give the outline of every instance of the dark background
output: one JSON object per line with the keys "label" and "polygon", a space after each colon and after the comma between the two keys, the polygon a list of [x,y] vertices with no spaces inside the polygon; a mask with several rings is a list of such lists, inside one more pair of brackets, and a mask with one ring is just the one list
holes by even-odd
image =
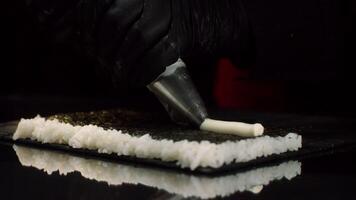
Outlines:
{"label": "dark background", "polygon": [[[248,102],[253,100],[252,105],[240,104],[234,104],[229,106],[234,109],[275,112],[291,112],[296,113],[355,116],[354,77],[353,69],[355,66],[354,33],[352,29],[355,16],[355,1],[351,0],[272,0],[268,1],[256,0],[246,0],[245,4],[254,40],[255,57],[254,64],[247,69],[249,75],[233,79],[231,83],[232,90],[242,83],[247,89],[253,85],[258,85],[255,94],[267,89],[263,86],[273,85],[281,89],[276,93],[269,93],[265,95],[250,95],[236,90],[235,94],[239,95]],[[125,96],[111,85],[110,78],[97,66],[93,59],[86,57],[75,50],[69,42],[54,46],[49,45],[45,40],[46,36],[41,34],[35,27],[34,18],[26,10],[23,1],[16,0],[1,8],[6,17],[5,25],[2,29],[3,36],[3,63],[0,69],[0,120],[4,121],[38,113],[49,113],[109,108],[125,105],[154,108],[160,106],[152,95],[147,92],[145,88],[131,92]],[[203,57],[196,60],[191,61],[188,66],[199,90],[209,107],[219,107],[219,96],[213,94],[213,90],[216,84],[217,74],[217,63],[202,63]],[[271,104],[283,104],[283,106],[271,106]]]}
{"label": "dark background", "polygon": [[[229,65],[227,61],[217,63],[191,62],[190,69],[194,81],[210,109],[219,108],[266,112],[297,113],[311,115],[356,116],[355,80],[353,71],[355,66],[355,53],[353,24],[356,12],[354,0],[245,0],[255,45],[255,62],[247,69],[241,70],[236,66],[233,76],[229,76]],[[1,53],[2,57],[0,69],[0,122],[33,116],[37,114],[45,115],[60,112],[85,111],[126,106],[133,106],[148,109],[157,109],[164,112],[155,98],[144,89],[133,91],[124,97],[121,92],[112,87],[110,79],[97,67],[91,58],[87,58],[73,49],[70,43],[53,47],[44,41],[45,36],[40,34],[33,27],[34,19],[25,11],[22,0],[6,1],[11,5],[0,5],[1,13],[6,14],[1,29]],[[120,187],[108,187],[102,183],[90,182],[75,174],[65,177],[55,174],[50,177],[32,168],[24,168],[20,166],[11,147],[0,145],[0,181],[2,197],[10,199],[34,197],[39,199],[88,198],[106,197],[111,198],[119,197],[123,199],[164,197],[166,193],[142,186],[125,185]],[[353,190],[355,183],[355,148],[351,151],[338,152],[318,158],[310,158],[302,161],[302,175],[289,182],[283,181],[273,183],[264,189],[260,195],[245,194],[236,194],[229,199],[268,199],[272,198],[311,199],[319,198],[328,199],[345,198],[353,196]],[[335,130],[331,136],[341,133],[355,134],[350,130]],[[230,80],[222,83],[228,76]],[[346,140],[340,136],[340,141]],[[340,116],[339,121],[345,120]]]}

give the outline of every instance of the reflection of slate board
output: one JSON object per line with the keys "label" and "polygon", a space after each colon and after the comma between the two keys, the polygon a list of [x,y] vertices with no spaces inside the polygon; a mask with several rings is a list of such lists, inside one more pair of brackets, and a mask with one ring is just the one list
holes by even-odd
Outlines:
{"label": "reflection of slate board", "polygon": [[[284,135],[289,132],[296,132],[303,135],[303,148],[296,152],[291,152],[260,158],[244,163],[235,163],[227,165],[217,169],[211,168],[199,168],[192,173],[215,173],[244,168],[280,160],[323,153],[328,150],[332,150],[338,147],[344,147],[356,144],[356,138],[352,132],[352,125],[356,120],[350,120],[321,117],[310,117],[254,114],[236,114],[224,115],[217,113],[216,115],[223,119],[238,119],[249,122],[262,122],[266,128],[266,134],[273,136]],[[154,138],[159,139],[168,139],[179,140],[183,139],[192,140],[208,140],[215,143],[220,143],[227,140],[241,140],[242,138],[230,135],[223,135],[211,133],[201,133],[201,131],[174,125],[164,116],[126,110],[118,110],[114,111],[108,111],[84,113],[78,113],[66,115],[52,116],[67,123],[82,125],[92,123],[105,128],[115,128],[128,131],[133,135],[140,135],[148,133]],[[133,162],[171,168],[177,168],[174,162],[165,162],[154,159],[144,159],[126,156],[118,156],[114,154],[100,154],[96,151],[83,149],[75,149],[66,145],[52,144],[44,144],[27,139],[23,139],[15,142],[17,143],[28,144],[44,148],[56,149],[87,156],[93,156],[112,160]],[[0,125],[0,140],[12,142],[12,135],[17,125],[17,121]]]}

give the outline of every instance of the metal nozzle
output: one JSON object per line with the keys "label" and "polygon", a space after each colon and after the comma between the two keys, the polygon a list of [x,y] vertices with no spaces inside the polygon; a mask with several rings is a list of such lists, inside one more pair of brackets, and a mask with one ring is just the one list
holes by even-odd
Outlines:
{"label": "metal nozzle", "polygon": [[163,105],[172,119],[173,120],[179,123],[193,123],[198,126],[202,125],[201,124],[208,115],[205,107],[203,102],[194,85],[190,77],[183,61],[179,59],[177,62],[167,67],[165,71],[154,81],[147,86],[150,91],[153,92]]}

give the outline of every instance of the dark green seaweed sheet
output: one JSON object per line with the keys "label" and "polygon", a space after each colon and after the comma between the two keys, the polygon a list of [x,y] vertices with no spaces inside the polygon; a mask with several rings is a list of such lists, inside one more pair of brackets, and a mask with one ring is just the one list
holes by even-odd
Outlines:
{"label": "dark green seaweed sheet", "polygon": [[[356,144],[355,138],[348,136],[343,128],[348,127],[339,123],[340,120],[327,119],[323,118],[311,118],[291,116],[259,116],[263,123],[267,125],[265,133],[271,136],[285,135],[289,132],[303,132],[303,148],[298,151],[285,153],[259,158],[243,163],[233,163],[217,168],[200,167],[193,171],[181,168],[173,162],[166,162],[156,159],[142,159],[130,156],[119,156],[115,154],[102,154],[92,150],[82,149],[74,149],[67,145],[51,144],[45,144],[28,139],[12,140],[12,135],[16,128],[18,122],[0,124],[0,141],[35,146],[39,148],[53,149],[68,152],[76,155],[120,162],[129,162],[159,167],[181,170],[191,173],[200,173],[212,175],[255,167],[285,160],[294,159],[324,154],[330,151],[335,151],[335,147],[348,147]],[[112,110],[92,112],[65,114],[60,114],[48,117],[50,119],[57,119],[62,122],[78,125],[94,124],[109,129],[118,129],[129,132],[132,135],[138,136],[149,133],[154,139],[171,139],[176,141],[186,139],[192,141],[196,141],[207,140],[216,143],[220,143],[229,140],[235,141],[245,139],[240,137],[232,135],[217,134],[200,131],[191,127],[182,127],[171,123],[167,116],[158,114],[124,109]],[[272,122],[274,124],[284,124],[287,126],[271,126]],[[335,130],[339,134],[332,134]],[[273,119],[270,122],[266,119]],[[309,125],[305,129],[305,124]],[[353,124],[354,120],[349,123]]]}
{"label": "dark green seaweed sheet", "polygon": [[[62,122],[69,123],[73,125],[80,125],[80,126],[92,124],[108,129],[112,129],[121,130],[135,136],[140,136],[146,134],[150,134],[155,139],[170,139],[174,141],[186,140],[191,141],[201,141],[206,140],[218,144],[230,140],[235,141],[246,139],[235,135],[223,134],[219,134],[206,131],[202,131],[194,127],[182,126],[172,123],[167,116],[151,113],[120,109],[116,110],[111,110],[91,112],[82,112],[67,114],[60,114],[47,117],[50,119],[57,119]],[[273,136],[280,136],[288,133],[282,130],[274,129],[268,129],[267,127],[266,133]]]}

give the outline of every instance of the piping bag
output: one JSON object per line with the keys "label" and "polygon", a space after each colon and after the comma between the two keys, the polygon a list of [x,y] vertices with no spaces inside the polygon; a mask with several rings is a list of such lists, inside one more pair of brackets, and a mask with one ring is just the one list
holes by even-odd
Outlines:
{"label": "piping bag", "polygon": [[208,113],[203,102],[192,81],[184,63],[180,58],[174,63],[165,68],[167,69],[146,87],[152,92],[153,92],[164,107],[173,121],[179,124],[192,124],[196,127],[204,131],[209,131],[217,133],[238,135],[244,137],[253,137],[263,135],[264,129],[262,125],[257,123],[255,124],[249,124],[241,122],[224,121],[211,119],[208,117]]}

